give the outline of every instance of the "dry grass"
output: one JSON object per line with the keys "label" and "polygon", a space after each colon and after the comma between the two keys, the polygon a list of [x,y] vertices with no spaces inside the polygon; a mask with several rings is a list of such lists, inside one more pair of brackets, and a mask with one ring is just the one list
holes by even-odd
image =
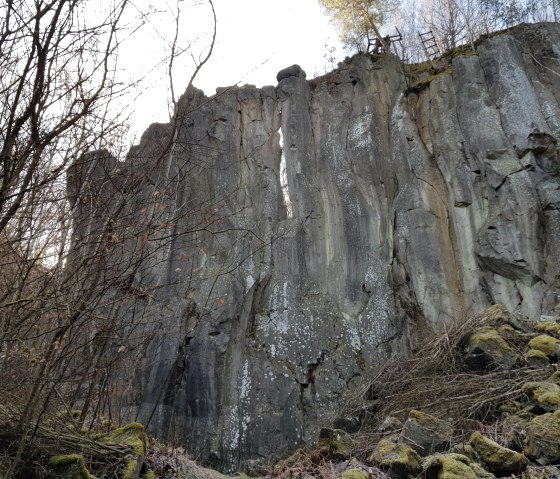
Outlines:
{"label": "dry grass", "polygon": [[[499,415],[499,406],[509,401],[522,398],[521,386],[526,382],[544,380],[552,374],[550,369],[534,369],[523,367],[511,370],[495,370],[480,374],[466,370],[461,358],[469,334],[478,327],[505,322],[508,313],[496,307],[491,313],[474,316],[468,320],[451,324],[445,332],[423,341],[413,358],[397,359],[385,363],[375,378],[363,386],[351,404],[353,410],[347,412],[353,414],[359,411],[363,426],[362,431],[354,438],[358,446],[358,452],[367,453],[378,440],[380,435],[376,431],[384,419],[390,415],[404,420],[411,409],[418,409],[438,417],[455,420],[458,441],[469,432],[486,428],[495,428],[495,422]],[[522,349],[521,343],[512,345]],[[471,425],[465,429],[460,423]],[[497,432],[495,437],[500,441]]]}
{"label": "dry grass", "polygon": [[369,467],[353,461],[333,461],[328,454],[328,448],[321,448],[313,450],[299,449],[289,457],[280,461],[271,467],[269,471],[269,476],[276,479],[333,479],[342,475],[345,470],[356,469],[361,469],[367,474],[369,479],[390,479],[390,476],[376,467]]}

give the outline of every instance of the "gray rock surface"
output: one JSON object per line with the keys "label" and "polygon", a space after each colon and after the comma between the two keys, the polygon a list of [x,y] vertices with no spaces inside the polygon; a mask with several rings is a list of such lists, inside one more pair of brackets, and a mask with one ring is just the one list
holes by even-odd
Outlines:
{"label": "gray rock surface", "polygon": [[120,200],[120,192],[135,191],[134,204],[122,208],[122,217],[130,218],[131,239],[112,252],[113,274],[123,278],[122,289],[109,294],[130,297],[128,305],[110,313],[127,321],[127,338],[140,337],[134,371],[118,378],[123,412],[147,424],[151,434],[186,444],[193,456],[225,471],[236,470],[245,460],[266,458],[314,440],[321,426],[340,413],[349,390],[374,370],[381,359],[411,351],[419,328],[439,328],[498,303],[532,317],[560,314],[560,192],[557,172],[560,123],[560,25],[546,24],[518,29],[482,42],[476,56],[455,57],[451,75],[439,74],[423,92],[406,94],[406,84],[397,58],[359,55],[324,77],[308,81],[296,65],[280,73],[278,87],[222,89],[210,99],[194,88],[184,94],[172,124],[151,126],[123,163],[109,157],[76,166],[68,186],[79,223],[76,234],[77,257],[92,246],[86,241],[103,221],[105,208]]}

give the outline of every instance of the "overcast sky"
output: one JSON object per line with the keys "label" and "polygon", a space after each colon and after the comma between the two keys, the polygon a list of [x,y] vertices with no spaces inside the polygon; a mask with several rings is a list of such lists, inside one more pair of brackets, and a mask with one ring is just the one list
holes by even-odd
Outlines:
{"label": "overcast sky", "polygon": [[[195,86],[204,90],[207,95],[214,94],[216,87],[247,83],[259,86],[276,84],[276,72],[297,62],[307,73],[307,77],[311,78],[330,69],[327,59],[329,55],[325,45],[338,48],[334,55],[338,62],[344,56],[335,31],[315,0],[214,0],[217,19],[217,38],[213,55],[195,81]],[[131,119],[136,133],[141,133],[153,121],[168,121],[169,82],[166,74],[165,53],[174,34],[173,0],[137,0],[133,3],[139,11],[132,11],[128,20],[132,25],[143,21],[145,25],[121,45],[119,64],[124,74],[131,78],[141,76],[145,77],[129,104],[135,111]],[[182,9],[179,44],[183,46],[192,45],[190,49],[177,60],[174,70],[174,84],[178,96],[184,91],[192,71],[192,53],[196,58],[207,47],[212,24],[210,11],[207,2],[199,0],[184,0],[179,3]],[[149,13],[141,17],[140,12]]]}

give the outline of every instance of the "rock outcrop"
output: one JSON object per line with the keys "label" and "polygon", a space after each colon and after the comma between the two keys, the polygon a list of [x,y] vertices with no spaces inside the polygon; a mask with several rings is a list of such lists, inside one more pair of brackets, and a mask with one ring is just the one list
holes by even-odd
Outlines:
{"label": "rock outcrop", "polygon": [[[401,64],[394,56],[356,56],[326,76],[309,81],[297,65],[280,72],[277,87],[223,89],[210,99],[192,88],[182,97],[176,117],[169,125],[152,125],[122,163],[106,155],[75,167],[68,186],[79,223],[76,242],[85,241],[110,204],[119,201],[121,194],[136,188],[134,204],[123,207],[137,233],[112,255],[116,273],[124,278],[120,294],[129,295],[129,306],[112,313],[128,319],[128,337],[143,337],[134,350],[142,356],[121,405],[154,435],[186,443],[193,456],[224,470],[232,470],[248,459],[266,458],[316,437],[321,425],[340,409],[345,393],[384,358],[412,350],[419,329],[442,329],[452,318],[463,318],[498,302],[531,317],[560,313],[560,191],[557,140],[560,136],[560,24],[540,24],[493,36],[480,44],[475,54],[454,57],[450,70],[435,77],[421,92],[409,92]],[[90,195],[84,185],[98,185]]]}

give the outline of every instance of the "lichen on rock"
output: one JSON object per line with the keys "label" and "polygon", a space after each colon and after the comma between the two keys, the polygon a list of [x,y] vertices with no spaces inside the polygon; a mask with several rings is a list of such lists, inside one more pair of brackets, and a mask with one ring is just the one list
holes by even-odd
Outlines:
{"label": "lichen on rock", "polygon": [[520,355],[500,334],[498,330],[490,326],[486,326],[478,329],[469,336],[464,358],[466,364],[471,370],[481,371],[498,368],[505,369],[512,369],[520,360]]}
{"label": "lichen on rock", "polygon": [[488,467],[490,471],[498,475],[519,474],[525,470],[529,462],[524,455],[510,449],[502,447],[497,443],[477,431],[470,436],[469,442],[480,458]]}
{"label": "lichen on rock", "polygon": [[547,413],[536,417],[532,419],[527,427],[524,454],[541,465],[546,465],[553,464],[560,460],[560,410],[553,413]]}
{"label": "lichen on rock", "polygon": [[330,456],[336,459],[349,459],[351,456],[353,448],[353,441],[348,433],[340,429],[322,428],[319,433],[318,446],[327,448]]}
{"label": "lichen on rock", "polygon": [[528,344],[531,349],[542,351],[547,357],[552,358],[556,358],[558,355],[558,348],[560,344],[560,340],[549,335],[539,335],[530,340]]}
{"label": "lichen on rock", "polygon": [[388,471],[397,478],[406,478],[417,473],[421,470],[421,458],[415,450],[403,444],[399,444],[383,438],[377,445],[375,449],[369,458],[369,461],[377,464],[382,468]]}
{"label": "lichen on rock", "polygon": [[85,464],[83,456],[78,454],[72,454],[68,455],[60,455],[52,457],[49,462],[48,466],[52,479],[96,479],[89,472],[89,471]]}
{"label": "lichen on rock", "polygon": [[429,414],[415,410],[411,410],[402,430],[401,436],[401,440],[417,451],[420,455],[426,455],[446,450],[449,447],[451,438],[453,434],[453,427],[451,423],[447,421],[439,419]]}
{"label": "lichen on rock", "polygon": [[494,478],[495,476],[482,468],[480,465],[472,461],[466,456],[460,454],[451,453],[447,454],[436,454],[426,457],[423,463],[423,476],[427,479],[473,479]]}
{"label": "lichen on rock", "polygon": [[554,411],[560,409],[560,385],[546,381],[541,381],[537,382],[531,382],[525,383],[522,387],[522,392],[534,403],[541,408],[547,411]]}

